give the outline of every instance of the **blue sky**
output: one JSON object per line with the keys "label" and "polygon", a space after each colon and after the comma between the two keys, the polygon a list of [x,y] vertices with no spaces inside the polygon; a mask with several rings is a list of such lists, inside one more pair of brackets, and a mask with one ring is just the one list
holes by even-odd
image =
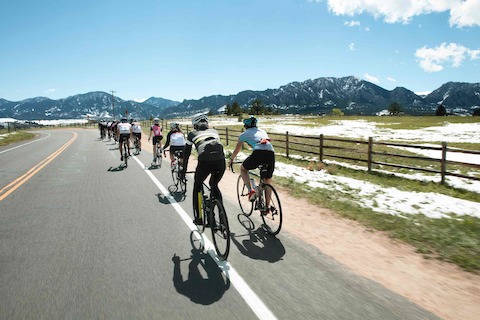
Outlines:
{"label": "blue sky", "polygon": [[398,86],[417,92],[432,91],[448,81],[480,83],[480,0],[357,0],[177,0],[131,0],[35,1],[17,0],[0,2],[0,97],[12,101],[41,96],[57,99],[92,91],[114,91],[121,99],[141,101],[152,96],[175,100],[196,99],[215,94],[230,95],[245,90],[262,90],[279,87],[290,82],[325,77],[357,76],[390,90]]}

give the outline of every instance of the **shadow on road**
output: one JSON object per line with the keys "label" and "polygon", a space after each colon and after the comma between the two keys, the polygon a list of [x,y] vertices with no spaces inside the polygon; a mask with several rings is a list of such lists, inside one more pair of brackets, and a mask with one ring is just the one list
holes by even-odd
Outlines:
{"label": "shadow on road", "polygon": [[279,239],[270,235],[261,227],[260,227],[255,230],[255,223],[248,217],[242,214],[238,214],[238,219],[242,225],[249,233],[238,235],[232,232],[231,237],[232,241],[237,247],[242,254],[251,258],[254,259],[267,261],[271,263],[276,262],[282,259],[286,252],[285,248]]}
{"label": "shadow on road", "polygon": [[122,171],[127,168],[123,162],[122,164],[121,164],[117,167],[111,167],[106,171],[113,172],[117,172]]}
{"label": "shadow on road", "polygon": [[[215,262],[208,254],[192,249],[190,258],[182,259],[175,255],[172,258],[174,265],[173,283],[177,292],[188,297],[192,302],[204,305],[208,305],[220,300],[224,293],[230,286],[230,280],[224,275]],[[188,268],[188,275],[185,280],[181,270],[181,262],[190,261]]]}

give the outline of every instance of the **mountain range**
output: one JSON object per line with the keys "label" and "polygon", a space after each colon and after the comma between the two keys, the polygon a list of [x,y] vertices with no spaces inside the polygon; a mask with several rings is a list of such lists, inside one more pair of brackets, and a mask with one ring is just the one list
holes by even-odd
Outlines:
{"label": "mountain range", "polygon": [[277,89],[269,89],[262,91],[243,91],[230,96],[214,95],[195,100],[186,100],[179,102],[161,98],[152,97],[142,102],[121,99],[104,92],[93,92],[75,95],[64,99],[54,100],[44,97],[31,98],[16,102],[0,99],[0,117],[7,117],[23,120],[72,119],[87,117],[94,119],[116,117],[125,114],[132,118],[146,119],[153,117],[169,118],[191,116],[195,114],[209,112],[214,114],[223,113],[226,105],[232,105],[235,101],[243,108],[248,108],[254,100],[260,99],[266,107],[270,107],[282,114],[328,114],[335,108],[339,108],[347,115],[374,115],[388,109],[393,102],[400,104],[402,112],[409,115],[433,115],[441,103],[446,108],[448,113],[454,114],[471,115],[475,109],[480,108],[480,83],[448,82],[424,97],[402,87],[387,90],[370,82],[350,76],[341,78],[327,77],[286,84]]}

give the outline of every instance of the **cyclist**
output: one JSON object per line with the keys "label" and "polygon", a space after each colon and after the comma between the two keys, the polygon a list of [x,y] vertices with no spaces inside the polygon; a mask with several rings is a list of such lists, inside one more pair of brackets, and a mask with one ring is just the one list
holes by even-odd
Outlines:
{"label": "cyclist", "polygon": [[[152,137],[153,134],[153,162],[157,161],[156,160],[156,149],[157,143],[161,149],[161,141],[163,138],[162,132],[162,128],[159,123],[160,122],[159,118],[154,118],[154,124],[151,126],[148,140],[149,142]],[[161,153],[160,152],[160,157],[162,157]]]}
{"label": "cyclist", "polygon": [[170,159],[173,166],[174,156],[176,151],[180,151],[179,159],[180,165],[182,161],[182,155],[185,144],[185,136],[178,123],[176,122],[170,122],[170,130],[167,136],[166,141],[164,145],[165,150],[170,145]]}
{"label": "cyclist", "polygon": [[184,175],[187,168],[192,146],[195,145],[198,155],[198,161],[194,179],[193,195],[194,215],[194,223],[198,225],[202,223],[199,218],[198,209],[198,196],[201,191],[203,182],[210,173],[209,184],[211,188],[211,192],[214,197],[222,201],[222,196],[218,184],[223,176],[226,168],[224,150],[219,134],[214,128],[209,128],[208,121],[208,117],[204,114],[195,116],[192,120],[193,130],[188,134],[183,153],[183,158],[184,164],[182,174]]}
{"label": "cyclist", "polygon": [[139,151],[141,151],[141,141],[142,131],[140,123],[135,119],[132,119],[131,123],[132,127],[133,139],[138,138]]}
{"label": "cyclist", "polygon": [[[248,197],[251,202],[255,201],[256,197],[255,191],[252,187],[250,181],[248,171],[259,167],[259,165],[268,165],[266,174],[263,178],[265,179],[265,183],[271,184],[275,163],[275,154],[273,146],[270,141],[271,140],[265,131],[257,127],[257,120],[253,115],[251,117],[243,120],[245,131],[239,136],[237,144],[232,154],[228,164],[230,166],[233,160],[242,148],[244,142],[246,142],[253,150],[252,154],[245,159],[241,167],[241,176],[249,192]],[[267,204],[269,203],[269,199],[267,199]]]}
{"label": "cyclist", "polygon": [[127,118],[126,117],[122,117],[121,122],[117,124],[117,133],[119,144],[119,148],[121,156],[121,161],[123,161],[123,151],[122,147],[123,143],[127,143],[128,156],[131,156],[130,152],[129,141],[130,137],[132,134],[132,129],[131,124],[127,122]]}

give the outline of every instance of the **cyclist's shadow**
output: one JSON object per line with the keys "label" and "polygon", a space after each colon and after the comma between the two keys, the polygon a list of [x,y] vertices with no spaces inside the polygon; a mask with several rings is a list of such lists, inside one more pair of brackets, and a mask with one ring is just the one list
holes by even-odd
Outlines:
{"label": "cyclist's shadow", "polygon": [[[286,252],[285,248],[279,239],[270,235],[261,227],[254,230],[255,224],[250,218],[242,214],[240,214],[237,219],[247,219],[244,221],[240,221],[242,225],[247,229],[248,233],[241,235],[237,235],[231,231],[231,240],[237,247],[242,254],[253,259],[269,261],[271,263],[276,262],[282,259]],[[239,239],[240,237],[244,238],[240,243]]]}
{"label": "cyclist's shadow", "polygon": [[[186,196],[186,195],[180,192],[176,192],[174,193],[170,193],[171,197],[176,201],[174,202],[181,202],[185,200]],[[156,195],[160,203],[169,205],[171,202],[168,197],[164,195],[161,193],[157,193]]]}
{"label": "cyclist's shadow", "polygon": [[[228,290],[230,286],[230,280],[224,275],[215,262],[210,256],[195,249],[192,249],[192,254],[190,258],[182,259],[174,254],[172,260],[174,264],[174,271],[173,280],[176,291],[190,298],[191,301],[198,304],[208,305],[220,300],[226,290]],[[191,260],[188,267],[188,277],[185,281],[180,268],[181,261],[186,261]],[[207,274],[207,278],[203,276],[202,273]],[[201,273],[200,267],[203,269]]]}

